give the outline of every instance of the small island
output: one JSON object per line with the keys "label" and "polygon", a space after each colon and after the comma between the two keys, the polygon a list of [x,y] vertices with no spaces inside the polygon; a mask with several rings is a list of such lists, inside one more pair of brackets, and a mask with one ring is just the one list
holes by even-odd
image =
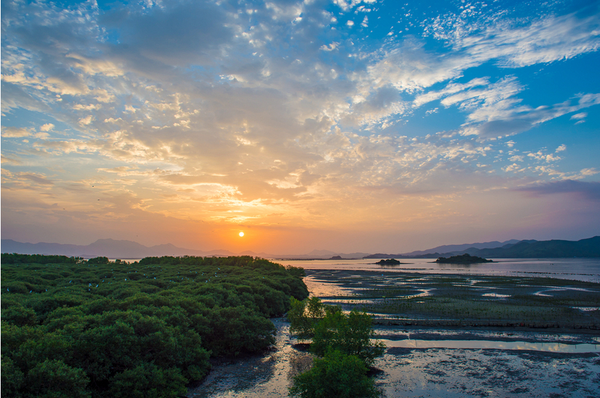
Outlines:
{"label": "small island", "polygon": [[395,259],[383,259],[377,262],[376,263],[376,264],[383,265],[397,265],[401,264],[401,262]]}
{"label": "small island", "polygon": [[480,257],[474,256],[464,253],[466,254],[453,256],[447,258],[445,257],[440,257],[434,262],[438,263],[461,264],[465,264],[488,263],[494,261]]}

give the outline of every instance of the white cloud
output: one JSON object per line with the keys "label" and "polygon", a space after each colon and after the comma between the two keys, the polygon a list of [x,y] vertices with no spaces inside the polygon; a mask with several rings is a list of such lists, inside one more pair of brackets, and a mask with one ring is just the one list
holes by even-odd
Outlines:
{"label": "white cloud", "polygon": [[7,127],[3,126],[2,129],[2,137],[7,138],[15,138],[28,137],[32,135],[33,133],[29,130],[24,128],[16,127]]}
{"label": "white cloud", "polygon": [[333,42],[328,45],[322,45],[320,48],[321,50],[326,51],[332,51],[336,49],[340,43],[338,42]]}
{"label": "white cloud", "polygon": [[572,115],[570,119],[573,120],[580,120],[586,118],[588,114],[586,113],[588,112],[583,112],[579,113]]}
{"label": "white cloud", "polygon": [[43,125],[42,125],[40,129],[42,131],[47,132],[53,130],[55,126],[51,123],[47,123]]}
{"label": "white cloud", "polygon": [[92,115],[89,115],[83,118],[79,119],[79,125],[84,126],[90,125],[92,123],[93,117]]}

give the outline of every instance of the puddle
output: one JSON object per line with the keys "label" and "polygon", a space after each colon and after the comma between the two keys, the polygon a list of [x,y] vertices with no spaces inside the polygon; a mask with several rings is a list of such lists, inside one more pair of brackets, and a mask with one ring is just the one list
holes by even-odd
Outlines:
{"label": "puddle", "polygon": [[483,296],[481,297],[485,297],[502,298],[509,298],[513,296],[511,295],[502,294],[492,293],[486,293],[481,295]]}
{"label": "puddle", "polygon": [[600,309],[600,307],[572,307],[573,309],[577,309],[584,312],[597,311],[599,311]]}
{"label": "puddle", "polygon": [[311,276],[304,277],[305,284],[307,285],[308,289],[312,296],[321,297],[332,296],[336,296],[347,295],[350,289],[346,289],[339,286],[338,284],[321,281]]}
{"label": "puddle", "polygon": [[572,291],[584,292],[588,293],[592,292],[591,290],[583,288],[569,287],[548,287],[547,289],[541,290],[535,293],[532,294],[534,295],[544,297],[553,297],[553,295],[551,294],[546,294],[549,293],[557,292]]}
{"label": "puddle", "polygon": [[508,342],[506,341],[482,340],[398,340],[380,339],[388,347],[422,349],[437,348],[460,349],[485,349],[508,350],[521,350],[560,353],[600,353],[600,344],[568,344],[552,342],[544,342],[538,343],[519,341]]}

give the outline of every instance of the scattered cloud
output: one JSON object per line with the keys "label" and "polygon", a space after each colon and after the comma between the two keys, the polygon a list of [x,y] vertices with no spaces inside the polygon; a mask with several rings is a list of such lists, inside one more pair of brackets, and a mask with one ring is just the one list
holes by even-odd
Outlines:
{"label": "scattered cloud", "polygon": [[[400,209],[404,200],[449,203],[455,195],[504,189],[528,181],[576,180],[593,178],[597,165],[593,160],[577,157],[577,147],[569,137],[547,140],[542,130],[551,123],[575,130],[592,125],[600,100],[598,87],[581,85],[571,89],[557,81],[557,89],[547,96],[537,87],[554,80],[552,66],[566,65],[600,49],[600,14],[590,8],[588,13],[528,13],[524,15],[477,5],[421,20],[418,3],[398,9],[398,21],[386,26],[390,2],[335,0],[332,5],[319,1],[279,1],[238,5],[214,1],[103,5],[87,2],[63,8],[55,3],[3,2],[2,66],[3,166],[18,180],[43,186],[58,198],[66,188],[101,176],[104,185],[96,183],[124,214],[134,208],[146,214],[237,222],[243,219],[269,226],[280,222],[303,226],[367,222],[367,208],[375,207],[372,219],[386,220],[380,208],[408,218]],[[288,214],[284,219],[270,214]],[[575,80],[576,73],[563,77]]]}

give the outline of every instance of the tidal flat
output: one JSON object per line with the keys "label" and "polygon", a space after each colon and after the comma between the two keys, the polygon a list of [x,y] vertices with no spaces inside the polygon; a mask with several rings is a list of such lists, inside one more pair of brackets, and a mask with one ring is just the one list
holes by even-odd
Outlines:
{"label": "tidal flat", "polygon": [[[600,333],[599,329],[600,284],[548,278],[402,273],[384,273],[375,271],[337,270],[306,270],[306,282],[312,295],[320,297],[325,302],[342,306],[343,310],[362,309],[374,314],[376,337],[387,345],[386,353],[374,363],[380,371],[375,374],[376,384],[387,397],[597,397],[600,392]],[[284,317],[273,320],[277,328],[277,344],[265,355],[217,363],[203,383],[189,391],[188,397],[285,397],[295,375],[309,368],[312,356],[289,335],[289,324]]]}
{"label": "tidal flat", "polygon": [[598,334],[600,329],[600,284],[591,282],[535,277],[519,277],[457,274],[451,275],[350,270],[307,270],[305,282],[313,293],[328,304],[341,306],[343,310],[363,310],[373,315],[376,325],[391,325],[435,327],[476,327],[526,329],[541,329]]}

